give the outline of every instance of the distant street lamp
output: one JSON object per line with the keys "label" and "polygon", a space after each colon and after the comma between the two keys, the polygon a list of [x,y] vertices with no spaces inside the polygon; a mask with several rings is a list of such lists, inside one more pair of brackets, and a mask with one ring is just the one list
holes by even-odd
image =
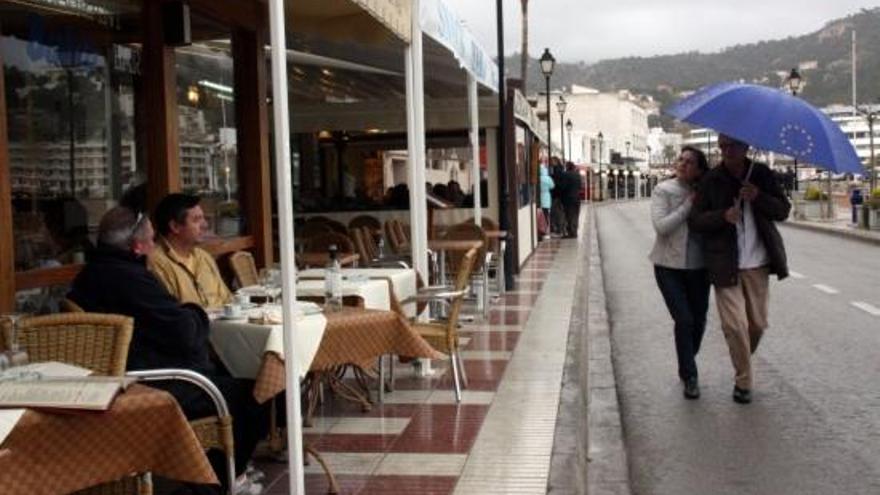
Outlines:
{"label": "distant street lamp", "polygon": [[553,72],[555,65],[555,59],[549,51],[549,48],[545,48],[544,52],[539,60],[542,73],[545,77],[547,124],[548,165],[549,163],[549,159],[552,155],[551,124],[550,111],[550,78]]}
{"label": "distant street lamp", "polygon": [[619,200],[619,199],[618,184],[619,186],[618,180],[619,170],[615,168],[612,172],[614,184],[614,197],[615,201]]}
{"label": "distant street lamp", "polygon": [[599,176],[599,201],[603,201],[604,195],[604,188],[602,183],[602,179],[604,175],[602,171],[603,140],[603,135],[601,131],[597,134],[598,144],[598,154]]}
{"label": "distant street lamp", "polygon": [[560,115],[560,125],[561,151],[563,162],[567,161],[566,160],[565,145],[565,138],[564,134],[565,130],[564,121],[564,116],[567,105],[567,103],[561,94],[556,104],[558,111]]}
{"label": "distant street lamp", "polygon": [[[803,80],[797,69],[798,68],[792,68],[786,82],[792,95],[796,97],[803,87]],[[797,157],[794,157],[794,190],[799,192],[798,169],[798,162]]]}
{"label": "distant street lamp", "polygon": [[627,165],[629,164],[630,160],[630,153],[631,143],[630,141],[626,141],[625,143],[626,151],[626,159]]}
{"label": "distant street lamp", "polygon": [[573,161],[572,158],[572,139],[571,132],[572,134],[573,125],[572,120],[568,119],[565,125],[565,127],[568,132],[568,157],[569,161]]}

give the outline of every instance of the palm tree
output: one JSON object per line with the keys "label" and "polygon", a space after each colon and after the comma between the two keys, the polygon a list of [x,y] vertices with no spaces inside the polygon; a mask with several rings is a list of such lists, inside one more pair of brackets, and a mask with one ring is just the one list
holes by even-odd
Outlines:
{"label": "palm tree", "polygon": [[529,61],[528,48],[528,0],[520,0],[522,17],[521,22],[522,45],[521,46],[521,78],[523,91],[527,92],[527,77]]}

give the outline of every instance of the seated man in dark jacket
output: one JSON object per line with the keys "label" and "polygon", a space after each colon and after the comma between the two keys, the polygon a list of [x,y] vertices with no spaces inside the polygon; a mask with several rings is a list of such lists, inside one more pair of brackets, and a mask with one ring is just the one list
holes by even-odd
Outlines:
{"label": "seated man in dark jacket", "polygon": [[769,275],[776,274],[780,280],[788,275],[785,248],[775,223],[786,219],[790,210],[790,204],[773,174],[766,165],[747,159],[748,145],[729,136],[720,135],[717,141],[723,157],[723,163],[703,175],[689,219],[689,228],[703,235],[704,258],[710,281],[715,287],[717,308],[735,371],[734,402],[745,404],[750,402],[753,379],[751,359],[768,324],[767,319]]}
{"label": "seated man in dark jacket", "polygon": [[[233,378],[212,362],[209,339],[209,320],[203,309],[195,304],[180,304],[146,267],[145,258],[154,247],[154,231],[148,218],[123,207],[116,207],[107,212],[100,221],[97,247],[87,254],[87,264],[74,281],[68,297],[87,311],[120,314],[134,317],[134,329],[126,367],[130,370],[177,368],[193,370],[206,376],[218,386],[232,412],[237,476],[243,473],[258,441],[267,434],[268,412],[253,399],[253,381]],[[195,419],[216,414],[210,399],[192,385],[180,381],[157,385],[175,396],[188,418]],[[213,451],[210,457],[220,480],[225,481],[223,456]],[[240,482],[244,484],[246,479],[240,476]]]}

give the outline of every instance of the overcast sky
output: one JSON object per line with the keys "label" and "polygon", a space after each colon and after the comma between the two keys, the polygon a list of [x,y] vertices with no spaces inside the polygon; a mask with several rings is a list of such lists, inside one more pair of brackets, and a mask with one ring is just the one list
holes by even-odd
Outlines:
{"label": "overcast sky", "polygon": [[[607,0],[529,0],[529,52],[532,57],[539,56],[547,46],[558,60],[569,62],[593,62],[603,59],[630,56],[647,56],[693,51],[715,51],[728,46],[810,33],[821,28],[827,21],[879,5],[880,1],[869,0]],[[487,50],[496,55],[495,0],[445,0],[467,25]],[[505,19],[505,50],[507,54],[518,52],[521,43],[520,28],[520,0],[503,0]]]}

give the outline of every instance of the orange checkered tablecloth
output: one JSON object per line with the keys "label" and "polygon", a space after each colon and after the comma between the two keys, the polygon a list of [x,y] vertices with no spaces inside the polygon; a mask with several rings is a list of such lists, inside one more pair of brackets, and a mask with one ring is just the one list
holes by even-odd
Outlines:
{"label": "orange checkered tablecloth", "polygon": [[217,479],[196,437],[174,398],[166,392],[135,384],[117,398],[110,409],[102,412],[43,412],[28,410],[0,446],[0,495],[48,495],[63,494],[122,478],[128,474],[148,472],[167,478],[202,484],[219,484]]}
{"label": "orange checkered tablecloth", "polygon": [[[434,349],[419,335],[410,326],[398,313],[391,311],[368,310],[347,307],[338,312],[326,313],[327,325],[319,349],[310,366],[310,371],[327,371],[344,364],[360,364],[371,363],[381,355],[392,354],[407,356],[439,359],[444,356]],[[266,353],[256,380],[254,395],[258,402],[265,402],[285,389],[284,368],[283,360],[275,353]]]}

